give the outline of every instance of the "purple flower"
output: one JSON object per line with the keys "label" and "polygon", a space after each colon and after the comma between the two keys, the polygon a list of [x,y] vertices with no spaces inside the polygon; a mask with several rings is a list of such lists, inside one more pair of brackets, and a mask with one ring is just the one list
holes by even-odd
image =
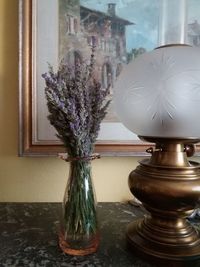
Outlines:
{"label": "purple flower", "polygon": [[[62,61],[57,72],[54,72],[53,68],[49,65],[49,72],[42,75],[46,83],[45,91],[49,113],[48,119],[58,132],[57,136],[62,140],[70,156],[77,156],[88,155],[92,153],[95,142],[99,132],[101,122],[105,116],[107,108],[111,100],[106,100],[109,93],[109,88],[103,90],[101,84],[94,76],[93,73],[95,67],[94,54],[92,53],[89,64],[85,63],[80,65],[78,64],[71,66],[63,62]],[[94,35],[91,39],[94,48],[96,40]],[[95,52],[93,48],[91,52]]]}

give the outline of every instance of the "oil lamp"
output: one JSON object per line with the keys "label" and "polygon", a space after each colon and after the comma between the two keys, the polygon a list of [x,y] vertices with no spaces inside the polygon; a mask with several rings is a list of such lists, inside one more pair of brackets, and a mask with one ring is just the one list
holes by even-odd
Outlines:
{"label": "oil lamp", "polygon": [[[154,262],[161,262],[158,266],[200,266],[200,236],[187,219],[192,213],[200,199],[200,164],[194,161],[189,161],[188,157],[194,154],[194,144],[200,141],[200,49],[186,45],[182,35],[186,30],[186,23],[181,19],[186,18],[187,8],[186,1],[168,1],[164,0],[161,11],[163,20],[160,27],[162,29],[164,24],[166,32],[160,38],[160,47],[137,58],[125,67],[115,86],[114,99],[117,113],[124,125],[142,139],[156,144],[154,148],[149,148],[147,152],[151,154],[150,158],[143,159],[135,170],[130,173],[128,182],[130,189],[134,196],[142,202],[149,214],[144,218],[130,224],[127,230],[127,240],[130,247],[137,253],[143,257]],[[177,11],[178,19],[183,22],[173,29],[179,29],[179,40],[175,46],[172,42],[167,22],[172,2],[180,3]]]}

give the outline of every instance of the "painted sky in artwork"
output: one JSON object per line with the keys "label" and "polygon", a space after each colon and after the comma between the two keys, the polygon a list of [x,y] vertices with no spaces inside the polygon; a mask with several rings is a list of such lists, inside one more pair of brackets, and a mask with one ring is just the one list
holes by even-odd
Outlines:
{"label": "painted sky in artwork", "polygon": [[[148,51],[154,49],[158,44],[158,27],[159,21],[160,5],[162,2],[162,0],[80,0],[80,4],[93,9],[102,11],[107,13],[107,7],[108,3],[116,3],[116,14],[120,17],[127,19],[135,23],[135,25],[127,26],[126,31],[126,35],[127,49],[128,53],[132,48],[136,48],[143,47]],[[200,0],[188,0],[188,23],[193,23],[196,19],[200,24]],[[173,1],[173,3],[184,0],[167,0],[169,1]],[[176,13],[175,16],[171,16],[172,21],[173,21],[172,17],[176,20]]]}
{"label": "painted sky in artwork", "polygon": [[188,21],[189,23],[193,23],[196,19],[197,20],[199,24],[200,22],[200,0],[188,0]]}
{"label": "painted sky in artwork", "polygon": [[85,6],[93,9],[102,11],[107,13],[107,7],[108,3],[116,3],[116,14],[120,17],[124,18],[130,21],[135,23],[135,25],[127,26],[126,30],[127,32],[126,37],[127,35],[127,51],[129,52],[132,48],[136,48],[143,47],[147,50],[151,50],[157,45],[158,33],[158,0],[111,0],[80,0],[80,3]]}

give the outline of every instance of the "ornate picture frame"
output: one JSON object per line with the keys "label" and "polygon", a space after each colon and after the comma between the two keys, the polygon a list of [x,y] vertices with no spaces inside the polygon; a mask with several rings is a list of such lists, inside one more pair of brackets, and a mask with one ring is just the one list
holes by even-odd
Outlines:
{"label": "ornate picture frame", "polygon": [[[19,156],[52,156],[64,151],[64,147],[59,140],[55,138],[54,130],[50,125],[46,117],[47,111],[43,87],[41,79],[41,74],[48,70],[48,62],[56,66],[58,59],[63,57],[74,60],[76,56],[81,56],[82,51],[78,44],[85,46],[90,42],[90,34],[94,35],[94,31],[98,32],[96,36],[98,39],[98,44],[97,59],[102,76],[102,83],[107,83],[109,78],[113,85],[120,72],[121,67],[134,57],[143,52],[153,49],[152,42],[147,42],[146,46],[136,49],[132,46],[130,39],[128,40],[126,27],[129,27],[130,34],[134,33],[135,38],[135,42],[142,42],[137,35],[137,30],[134,29],[135,22],[130,19],[126,18],[125,9],[121,5],[121,13],[116,13],[116,4],[107,4],[100,6],[94,6],[94,2],[103,3],[106,1],[92,1],[93,6],[89,7],[80,3],[86,3],[91,0],[45,0],[41,1],[37,0],[19,0]],[[95,146],[97,152],[103,155],[114,156],[137,156],[146,155],[145,151],[151,145],[139,140],[137,136],[125,129],[120,122],[108,118],[108,120],[102,123],[100,137]],[[104,61],[98,61],[98,53],[104,59]],[[89,50],[84,48],[86,53],[82,56],[87,56]],[[151,38],[155,38],[153,29]],[[70,53],[65,56],[65,49]],[[156,7],[152,5],[152,11]],[[131,0],[127,1],[131,5]],[[115,29],[115,35],[112,33]],[[95,27],[99,27],[97,31]]]}

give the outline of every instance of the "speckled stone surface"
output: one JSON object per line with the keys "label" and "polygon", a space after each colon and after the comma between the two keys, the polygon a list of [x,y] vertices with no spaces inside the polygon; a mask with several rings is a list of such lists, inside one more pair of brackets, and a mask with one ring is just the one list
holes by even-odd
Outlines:
{"label": "speckled stone surface", "polygon": [[80,257],[69,256],[64,254],[58,247],[57,232],[59,221],[59,216],[61,208],[61,204],[57,203],[13,204],[12,203],[6,204],[0,203],[0,267],[44,267],[63,267],[67,266],[100,267],[148,267],[153,266],[137,258],[126,246],[125,233],[127,225],[132,221],[140,217],[144,216],[141,208],[134,207],[128,204],[116,203],[102,203],[98,204],[98,212],[101,237],[101,242],[97,253],[88,256]]}

